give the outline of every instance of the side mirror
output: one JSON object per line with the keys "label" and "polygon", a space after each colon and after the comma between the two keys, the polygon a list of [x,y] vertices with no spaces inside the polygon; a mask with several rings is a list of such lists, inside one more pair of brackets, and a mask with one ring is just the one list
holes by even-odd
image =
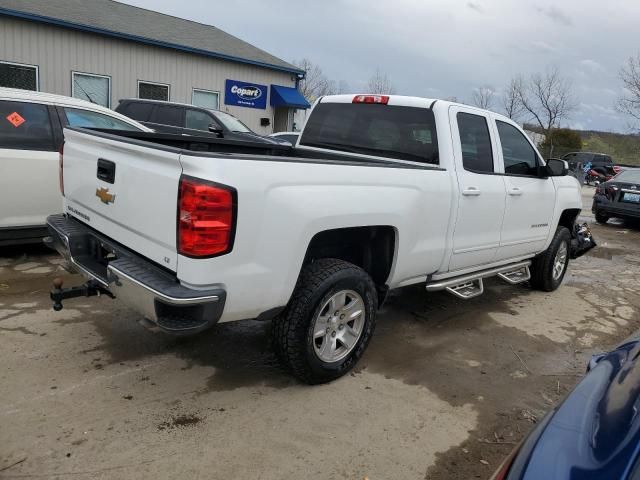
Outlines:
{"label": "side mirror", "polygon": [[208,126],[208,128],[209,132],[214,133],[220,136],[223,136],[223,129],[218,125],[214,123],[213,123]]}
{"label": "side mirror", "polygon": [[546,167],[548,176],[566,176],[569,171],[569,167],[567,162],[563,160],[559,159],[552,158],[547,161]]}

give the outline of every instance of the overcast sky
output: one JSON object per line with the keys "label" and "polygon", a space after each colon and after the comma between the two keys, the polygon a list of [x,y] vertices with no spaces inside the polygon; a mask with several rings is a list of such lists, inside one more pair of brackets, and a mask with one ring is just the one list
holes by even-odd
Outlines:
{"label": "overcast sky", "polygon": [[[488,84],[499,92],[513,75],[542,71],[554,65],[571,81],[578,108],[564,124],[576,128],[628,132],[628,119],[613,108],[622,88],[617,74],[625,59],[639,51],[640,1],[636,0],[440,0],[408,0],[378,1],[354,0],[244,0],[236,2],[201,0],[120,0],[130,4],[216,26],[287,61],[306,57],[320,65],[327,76],[337,81],[344,80],[353,90],[364,90],[368,79],[378,66],[389,75],[398,93],[436,98],[455,96],[462,101],[471,102],[473,89]],[[496,101],[493,110],[500,111],[500,101]]]}

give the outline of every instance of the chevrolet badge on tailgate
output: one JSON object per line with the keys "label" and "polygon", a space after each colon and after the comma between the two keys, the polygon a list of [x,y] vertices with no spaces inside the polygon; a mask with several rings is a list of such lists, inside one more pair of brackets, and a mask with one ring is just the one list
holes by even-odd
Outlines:
{"label": "chevrolet badge on tailgate", "polygon": [[107,188],[100,188],[96,189],[96,196],[105,204],[114,203],[116,195],[114,194],[109,193],[109,189]]}

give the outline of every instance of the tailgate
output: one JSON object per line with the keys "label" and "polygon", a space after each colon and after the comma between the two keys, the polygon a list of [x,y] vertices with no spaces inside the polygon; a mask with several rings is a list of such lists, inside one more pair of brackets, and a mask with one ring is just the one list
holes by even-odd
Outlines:
{"label": "tailgate", "polygon": [[178,188],[181,171],[179,150],[149,143],[129,140],[112,135],[77,130],[65,129],[65,140],[63,160],[65,204],[66,213],[137,253],[173,271],[177,269],[176,232],[176,219]]}

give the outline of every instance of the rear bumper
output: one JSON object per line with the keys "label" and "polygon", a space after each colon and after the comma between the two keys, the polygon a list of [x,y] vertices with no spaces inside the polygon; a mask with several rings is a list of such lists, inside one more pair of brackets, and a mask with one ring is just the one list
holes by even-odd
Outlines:
{"label": "rear bumper", "polygon": [[627,203],[623,202],[613,202],[603,195],[596,195],[593,200],[592,213],[596,213],[596,211],[607,214],[612,217],[631,218],[640,219],[640,204]]}
{"label": "rear bumper", "polygon": [[175,275],[162,269],[142,256],[138,255],[81,223],[67,216],[61,214],[48,217],[47,222],[49,237],[45,238],[45,243],[59,252],[67,261],[70,266],[88,279],[94,280],[153,323],[155,327],[172,334],[190,334],[206,329],[217,322],[222,314],[226,298],[226,291],[221,288],[197,290],[181,285]]}

